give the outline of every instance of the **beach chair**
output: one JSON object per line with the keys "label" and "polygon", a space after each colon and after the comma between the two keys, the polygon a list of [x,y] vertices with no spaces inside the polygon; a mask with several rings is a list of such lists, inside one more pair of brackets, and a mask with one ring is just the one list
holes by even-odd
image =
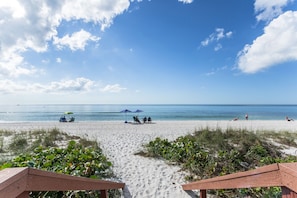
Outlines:
{"label": "beach chair", "polygon": [[135,123],[141,124],[141,123],[138,117],[137,116],[133,116],[133,119]]}

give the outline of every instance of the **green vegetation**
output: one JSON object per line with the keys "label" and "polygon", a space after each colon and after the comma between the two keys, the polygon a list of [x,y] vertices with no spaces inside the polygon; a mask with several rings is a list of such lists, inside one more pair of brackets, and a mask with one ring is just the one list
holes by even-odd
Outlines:
{"label": "green vegetation", "polygon": [[4,137],[7,137],[12,135],[12,132],[10,131],[4,130],[0,130],[0,153],[5,153],[4,146]]}
{"label": "green vegetation", "polygon": [[[13,153],[18,155],[11,159],[0,163],[0,170],[5,168],[16,167],[33,167],[38,169],[50,171],[77,176],[100,179],[109,178],[114,176],[111,170],[112,163],[102,154],[102,151],[96,141],[91,141],[74,136],[69,136],[66,134],[61,132],[57,129],[53,129],[49,131],[42,130],[26,132],[22,132],[14,135],[11,139],[11,142],[7,148]],[[31,192],[30,197],[90,197],[100,197],[100,191],[69,191],[67,192]],[[119,197],[120,195],[118,190],[113,190],[108,192],[110,197]]]}
{"label": "green vegetation", "polygon": [[[297,162],[296,156],[291,156],[282,152],[283,147],[292,146],[296,147],[295,138],[296,140],[296,134],[285,132],[276,133],[268,132],[255,133],[243,130],[235,130],[229,129],[225,131],[218,129],[212,131],[208,129],[204,129],[195,132],[193,135],[188,135],[178,138],[174,141],[169,141],[166,139],[157,138],[145,145],[145,151],[137,153],[144,156],[162,158],[170,162],[181,166],[183,170],[187,170],[190,174],[186,179],[190,181],[204,179],[232,173],[256,168],[261,166],[279,162]],[[256,197],[280,197],[280,190],[277,186],[273,188],[256,188],[246,189],[220,190],[209,192],[214,193],[220,197],[243,197],[247,196]],[[277,145],[282,144],[281,147]]]}
{"label": "green vegetation", "polygon": [[[0,159],[7,158],[11,159],[13,157],[17,155],[25,152],[29,152],[33,151],[36,147],[41,146],[46,147],[44,148],[51,147],[65,147],[70,140],[75,140],[84,146],[88,146],[99,147],[95,141],[90,141],[86,139],[75,136],[71,136],[66,133],[62,132],[58,128],[54,128],[49,130],[39,129],[41,130],[26,131],[16,132],[12,131],[0,130]],[[5,141],[7,145],[4,144],[4,138],[6,139]]]}

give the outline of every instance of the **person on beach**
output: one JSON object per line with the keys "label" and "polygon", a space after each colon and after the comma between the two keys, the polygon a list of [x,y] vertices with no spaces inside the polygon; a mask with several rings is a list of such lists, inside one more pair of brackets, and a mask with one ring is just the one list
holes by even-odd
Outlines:
{"label": "person on beach", "polygon": [[245,117],[246,120],[248,120],[248,114],[246,114]]}
{"label": "person on beach", "polygon": [[236,121],[239,120],[239,117],[235,117],[232,121]]}
{"label": "person on beach", "polygon": [[141,124],[140,120],[139,120],[138,116],[134,116],[136,117],[133,117],[135,122]]}
{"label": "person on beach", "polygon": [[289,121],[294,121],[294,119],[290,118],[287,116],[286,115],[286,120]]}
{"label": "person on beach", "polygon": [[143,123],[146,123],[147,119],[147,117],[144,117],[143,119]]}

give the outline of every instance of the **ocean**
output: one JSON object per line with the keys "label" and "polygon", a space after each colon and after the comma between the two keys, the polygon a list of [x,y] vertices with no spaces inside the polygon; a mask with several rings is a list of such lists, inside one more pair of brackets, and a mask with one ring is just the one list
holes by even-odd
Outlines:
{"label": "ocean", "polygon": [[[236,117],[240,119],[245,119],[245,114],[248,114],[250,120],[285,120],[285,117],[288,116],[293,119],[297,118],[297,105],[184,105],[180,104],[172,105],[153,105],[149,104],[139,105],[123,105],[83,104],[68,105],[60,104],[52,105],[54,104],[45,105],[0,105],[0,122],[18,122],[59,121],[60,116],[69,111],[74,113],[75,121],[121,121],[125,120],[129,121],[133,121],[133,116],[138,116],[140,119],[144,117],[151,117],[153,121],[199,120],[231,120]],[[130,110],[131,112],[126,113],[120,112],[126,109]],[[135,110],[142,110],[136,114]]]}

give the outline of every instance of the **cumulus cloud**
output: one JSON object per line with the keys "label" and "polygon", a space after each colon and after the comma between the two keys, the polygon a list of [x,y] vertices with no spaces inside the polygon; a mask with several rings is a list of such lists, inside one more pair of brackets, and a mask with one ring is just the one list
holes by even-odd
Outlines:
{"label": "cumulus cloud", "polygon": [[[87,4],[85,0],[63,0],[41,1],[35,1],[10,0],[8,1],[0,1],[0,75],[12,76],[16,77],[20,75],[29,75],[38,71],[35,67],[27,63],[22,54],[29,50],[39,53],[47,51],[48,46],[52,40],[58,36],[58,28],[63,20],[66,21],[79,20],[85,22],[92,22],[100,27],[101,30],[103,31],[112,24],[114,18],[129,8],[130,0],[111,0],[105,1],[89,0]],[[61,46],[68,46],[73,50],[84,49],[87,41],[92,40],[97,40],[98,38],[90,35],[85,32],[81,32],[77,35],[75,34],[54,40]],[[80,42],[74,39],[79,37],[85,39]]]}
{"label": "cumulus cloud", "polygon": [[31,75],[37,72],[37,69],[32,66],[31,66],[28,64],[23,62],[23,57],[16,53],[9,51],[5,51],[1,53],[0,54],[0,76],[16,78],[22,75]]}
{"label": "cumulus cloud", "polygon": [[0,93],[6,93],[4,94],[15,93],[24,93],[28,92],[35,93],[68,93],[83,92],[87,92],[93,89],[96,85],[94,81],[84,78],[80,77],[82,78],[77,78],[73,80],[64,80],[60,81],[52,82],[48,84],[43,84],[35,83],[31,84],[27,82],[18,82],[6,79],[7,80],[0,80]]}
{"label": "cumulus cloud", "polygon": [[113,84],[115,85],[107,85],[103,88],[100,90],[103,92],[108,92],[117,93],[123,91],[121,90],[125,90],[127,89],[122,87],[118,84]]}
{"label": "cumulus cloud", "polygon": [[246,45],[242,51],[238,55],[238,68],[242,71],[246,73],[254,73],[278,64],[290,61],[297,60],[297,11],[288,11],[272,21],[266,26],[264,30],[264,34],[259,37],[255,39],[251,45]]}
{"label": "cumulus cloud", "polygon": [[77,78],[73,80],[62,80],[64,81],[54,82],[50,83],[50,85],[46,86],[44,90],[47,92],[80,92],[87,91],[91,90],[95,83],[94,82],[94,81],[84,78],[80,77],[82,78]]}
{"label": "cumulus cloud", "polygon": [[130,4],[129,0],[110,0],[106,1],[90,0],[86,3],[86,1],[84,0],[75,0],[77,1],[69,0],[65,0],[65,2],[63,6],[62,5],[62,10],[61,14],[63,19],[70,21],[71,20],[78,20],[82,19],[86,22],[94,22],[101,25],[101,30],[104,31],[104,29],[108,27],[112,24],[114,17],[118,15],[123,13],[128,8]]}
{"label": "cumulus cloud", "polygon": [[86,45],[88,41],[92,41],[96,42],[100,40],[100,38],[95,36],[92,36],[92,34],[84,30],[81,30],[78,32],[73,33],[70,37],[68,34],[61,38],[54,37],[54,42],[53,42],[59,49],[63,49],[64,46],[68,46],[72,51],[80,50],[84,50]]}
{"label": "cumulus cloud", "polygon": [[[78,77],[80,78],[57,81],[52,82],[47,84],[20,82],[15,81],[6,79],[4,80],[0,80],[0,93],[3,94],[8,94],[29,93],[27,92],[33,93],[37,93],[58,94],[77,93],[88,92],[96,90],[97,84],[97,83],[89,79],[81,77]],[[118,84],[115,84],[111,85],[107,85],[101,89],[99,91],[104,92],[117,93],[127,89],[126,88],[122,87]]]}
{"label": "cumulus cloud", "polygon": [[24,16],[25,15],[25,11],[24,9],[17,0],[12,0],[5,2],[6,1],[1,1],[0,3],[0,7],[3,7],[7,9],[6,11],[11,13],[12,17],[15,18],[19,18]]}
{"label": "cumulus cloud", "polygon": [[213,49],[216,51],[217,51],[222,48],[222,45],[219,43],[218,42],[223,39],[226,38],[231,38],[233,33],[231,32],[233,31],[230,31],[226,33],[225,34],[225,30],[222,28],[217,28],[214,33],[210,34],[206,39],[201,42],[201,45],[204,47],[210,45],[210,44],[215,42],[216,44],[215,48]]}
{"label": "cumulus cloud", "polygon": [[289,3],[295,1],[293,0],[256,0],[254,4],[254,8],[257,15],[256,17],[258,21],[269,21],[278,16],[281,14],[282,14],[283,10],[282,9]]}
{"label": "cumulus cloud", "polygon": [[193,2],[195,0],[179,0],[177,1],[181,2],[185,4],[189,4]]}

